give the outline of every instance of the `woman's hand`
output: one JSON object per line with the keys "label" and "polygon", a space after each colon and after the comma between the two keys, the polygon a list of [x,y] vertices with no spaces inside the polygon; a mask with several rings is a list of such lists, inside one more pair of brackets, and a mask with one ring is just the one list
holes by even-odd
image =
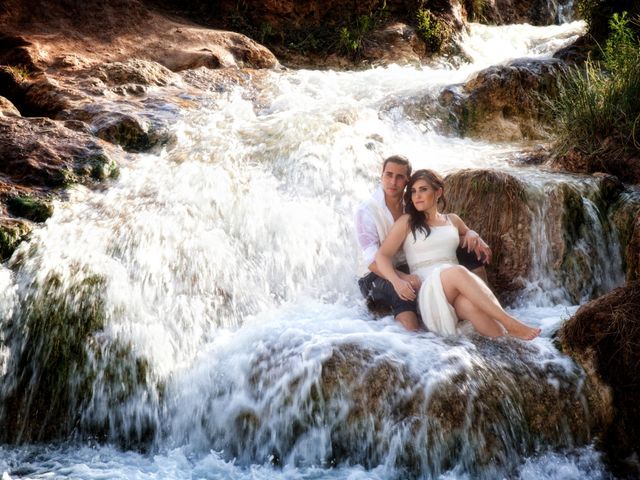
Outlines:
{"label": "woman's hand", "polygon": [[416,300],[416,291],[410,282],[401,278],[392,283],[394,289],[400,298],[404,300],[411,301]]}
{"label": "woman's hand", "polygon": [[492,257],[492,252],[490,248],[482,239],[477,232],[469,229],[462,238],[462,242],[461,247],[466,249],[469,252],[473,251],[477,255],[478,260],[482,260],[485,264],[489,264]]}

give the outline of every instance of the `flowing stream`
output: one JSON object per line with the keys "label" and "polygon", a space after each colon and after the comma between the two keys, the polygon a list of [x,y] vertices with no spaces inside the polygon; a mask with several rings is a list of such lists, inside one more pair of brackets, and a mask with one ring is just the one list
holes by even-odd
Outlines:
{"label": "flowing stream", "polygon": [[[0,269],[1,361],[4,438],[21,444],[0,446],[1,478],[267,479],[508,478],[610,478],[599,453],[593,446],[584,372],[556,350],[550,337],[581,303],[624,282],[617,238],[591,197],[592,180],[543,172],[534,167],[514,167],[510,161],[524,145],[489,143],[437,134],[433,119],[415,121],[402,108],[417,99],[434,102],[442,88],[463,82],[479,69],[521,57],[547,58],[582,32],[585,26],[577,22],[547,27],[474,25],[461,46],[471,61],[458,66],[376,68],[360,72],[306,71],[269,72],[259,80],[260,88],[227,87],[214,89],[204,98],[190,98],[173,125],[175,139],[159,153],[123,156],[121,175],[104,189],[74,188],[70,200],[56,205],[54,214]],[[527,323],[543,327],[543,336],[528,344],[508,339],[490,341],[476,336],[447,339],[429,333],[407,334],[389,316],[377,320],[367,311],[356,285],[356,248],[351,217],[356,205],[370,194],[378,178],[381,159],[397,152],[408,156],[417,168],[429,167],[446,174],[463,168],[494,168],[518,174],[537,201],[530,212],[536,233],[534,266],[511,310]],[[550,263],[546,236],[547,192],[560,182],[580,193],[588,226],[576,241],[592,257],[592,273],[570,292]],[[40,443],[46,437],[65,438],[62,442]]]}

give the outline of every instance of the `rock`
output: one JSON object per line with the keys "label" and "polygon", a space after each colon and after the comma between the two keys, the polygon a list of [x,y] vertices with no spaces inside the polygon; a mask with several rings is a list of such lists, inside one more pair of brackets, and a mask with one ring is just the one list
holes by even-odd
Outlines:
{"label": "rock", "polygon": [[18,245],[28,235],[32,228],[30,223],[19,219],[15,219],[4,217],[0,217],[0,261],[3,262],[11,256]]}
{"label": "rock", "polygon": [[8,197],[4,202],[7,207],[8,212],[12,215],[17,217],[21,217],[34,222],[43,222],[53,214],[53,209],[50,203],[42,200],[35,196],[27,195],[14,195]]}
{"label": "rock", "polygon": [[[156,417],[143,408],[136,417],[136,425],[130,425],[101,404],[94,406],[94,388],[100,385],[108,392],[103,399],[108,404],[151,404],[149,411],[157,407],[158,400],[146,359],[134,353],[131,344],[108,338],[104,334],[106,311],[104,296],[106,279],[83,265],[71,263],[73,278],[64,278],[60,272],[40,267],[41,276],[34,280],[33,288],[20,299],[25,305],[18,317],[7,323],[3,331],[5,344],[10,352],[5,361],[13,367],[2,373],[3,390],[0,405],[0,421],[5,426],[0,433],[0,441],[19,443],[48,441],[68,438],[73,433],[98,438],[106,438],[118,442],[125,448],[141,448],[148,447],[158,426]],[[21,267],[22,259],[19,251],[10,260],[10,268],[17,270]],[[74,295],[69,297],[67,285]]]}
{"label": "rock", "polygon": [[129,84],[137,84],[145,86],[155,85],[156,86],[165,86],[176,82],[179,78],[170,70],[159,63],[138,59],[133,59],[123,62],[115,62],[103,64],[94,69],[89,72],[88,76],[97,78],[109,86],[119,86]]}
{"label": "rock", "polygon": [[403,23],[395,22],[373,32],[368,39],[362,53],[363,58],[373,63],[382,65],[397,64],[414,64],[419,65],[426,54],[426,47],[424,42],[417,34],[414,28]]}
{"label": "rock", "polygon": [[603,296],[581,306],[574,316],[564,324],[558,334],[558,339],[564,352],[570,355],[581,364],[594,384],[599,385],[603,396],[612,395],[613,409],[610,421],[605,424],[604,434],[598,443],[600,447],[616,460],[623,460],[632,455],[640,455],[640,368],[640,352],[638,348],[640,342],[640,282],[634,281]]}
{"label": "rock", "polygon": [[453,117],[448,120],[450,128],[457,130],[461,135],[493,141],[516,141],[526,139],[539,139],[548,137],[542,117],[545,111],[545,105],[539,96],[544,95],[551,97],[557,93],[557,82],[559,75],[564,69],[564,63],[558,60],[535,60],[521,59],[506,65],[492,66],[480,72],[463,86],[461,91],[445,90],[440,98],[441,104],[449,107]]}
{"label": "rock", "polygon": [[502,25],[518,23],[529,23],[533,25],[550,25],[558,22],[559,7],[568,5],[569,0],[550,1],[546,0],[529,0],[525,1],[513,0],[490,0],[482,2],[470,1],[464,2],[470,16],[474,21],[484,23]]}
{"label": "rock", "polygon": [[108,141],[122,146],[125,150],[133,152],[139,152],[148,150],[157,145],[166,143],[171,139],[167,125],[160,125],[158,120],[153,117],[135,113],[104,112],[93,117],[92,128],[96,136]]}
{"label": "rock", "polygon": [[[224,439],[217,446],[225,445],[225,455],[244,465],[293,458],[310,439],[326,438],[326,450],[318,449],[317,463],[358,464],[371,468],[383,464],[391,464],[408,477],[437,478],[454,465],[478,478],[484,478],[491,468],[510,468],[519,456],[533,451],[537,445],[581,445],[589,442],[592,435],[600,431],[602,412],[583,383],[585,376],[577,366],[540,361],[540,352],[532,345],[510,339],[494,340],[478,337],[461,341],[436,339],[428,336],[419,340],[431,347],[427,365],[407,360],[406,354],[379,346],[346,342],[322,347],[322,359],[315,359],[308,343],[260,342],[250,364],[243,397],[248,408],[218,411],[225,397],[222,391],[212,391],[217,401],[205,402],[205,408],[193,419],[196,438]],[[303,449],[301,461],[309,460]],[[298,368],[304,360],[307,369]]]}
{"label": "rock", "polygon": [[573,43],[555,52],[553,57],[561,60],[570,65],[581,65],[587,60],[591,51],[594,46],[594,42],[592,37],[588,35],[582,35]]}
{"label": "rock", "polygon": [[38,65],[40,59],[34,53],[34,44],[22,35],[15,35],[7,33],[0,33],[0,65],[11,66],[18,67],[26,71],[36,71],[41,69]]}
{"label": "rock", "polygon": [[614,208],[613,219],[624,254],[626,277],[628,282],[640,280],[640,192],[636,189],[629,189],[621,194],[619,199]]}
{"label": "rock", "polygon": [[619,147],[616,147],[616,142],[607,142],[606,140],[602,142],[602,148],[596,153],[589,154],[582,151],[577,147],[570,148],[566,153],[552,156],[548,164],[550,168],[557,170],[575,173],[580,173],[589,174],[599,172],[603,172],[616,176],[625,183],[640,184],[640,158],[631,156],[621,155]]}
{"label": "rock", "polygon": [[9,100],[4,97],[0,96],[0,116],[19,117],[21,116],[17,108]]}
{"label": "rock", "polygon": [[104,178],[114,174],[117,170],[114,161],[110,159],[105,150],[94,137],[64,127],[61,123],[44,118],[14,118],[0,117],[0,158],[4,159],[0,164],[0,172],[13,182],[26,186],[43,187],[60,187],[76,181]]}
{"label": "rock", "polygon": [[493,253],[492,263],[486,267],[489,281],[495,293],[504,301],[512,300],[515,294],[524,287],[522,280],[528,277],[531,266],[531,243],[532,239],[530,214],[526,196],[525,186],[521,181],[506,173],[488,170],[462,170],[446,177],[445,195],[448,205],[448,211],[455,212],[491,246]]}

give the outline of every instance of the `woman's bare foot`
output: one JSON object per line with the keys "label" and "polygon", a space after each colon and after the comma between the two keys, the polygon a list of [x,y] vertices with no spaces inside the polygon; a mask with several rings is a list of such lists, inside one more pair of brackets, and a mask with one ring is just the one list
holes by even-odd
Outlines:
{"label": "woman's bare foot", "polygon": [[539,336],[541,332],[541,328],[536,328],[530,327],[520,322],[515,321],[507,330],[508,334],[514,337],[519,338],[525,340],[531,340]]}

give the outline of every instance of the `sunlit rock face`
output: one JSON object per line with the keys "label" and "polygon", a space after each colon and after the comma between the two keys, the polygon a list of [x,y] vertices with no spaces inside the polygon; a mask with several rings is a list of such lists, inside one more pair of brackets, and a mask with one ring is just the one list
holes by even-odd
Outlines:
{"label": "sunlit rock face", "polygon": [[4,97],[0,96],[0,116],[20,116],[20,113],[16,107],[9,100]]}
{"label": "sunlit rock face", "polygon": [[605,434],[601,440],[602,446],[613,458],[622,459],[633,454],[637,455],[640,442],[640,412],[638,408],[640,401],[640,374],[637,367],[639,360],[638,345],[640,341],[640,282],[634,281],[582,306],[577,312],[562,328],[558,335],[564,351],[578,360],[603,393],[611,389],[613,404],[611,423],[606,424]]}
{"label": "sunlit rock face", "polygon": [[115,165],[99,141],[89,135],[66,128],[63,123],[43,118],[0,118],[0,151],[3,161],[0,167],[6,176],[16,182],[28,186],[53,187],[61,186],[77,179],[90,177],[103,178],[110,175],[115,170]]}
{"label": "sunlit rock face", "polygon": [[517,141],[525,139],[534,139],[549,138],[549,132],[542,114],[548,109],[542,99],[546,97],[552,98],[557,92],[558,77],[564,70],[564,62],[556,59],[543,60],[521,59],[505,65],[493,66],[481,71],[459,89],[454,88],[444,91],[440,98],[440,103],[448,107],[453,114],[454,130],[465,136],[493,141]]}

